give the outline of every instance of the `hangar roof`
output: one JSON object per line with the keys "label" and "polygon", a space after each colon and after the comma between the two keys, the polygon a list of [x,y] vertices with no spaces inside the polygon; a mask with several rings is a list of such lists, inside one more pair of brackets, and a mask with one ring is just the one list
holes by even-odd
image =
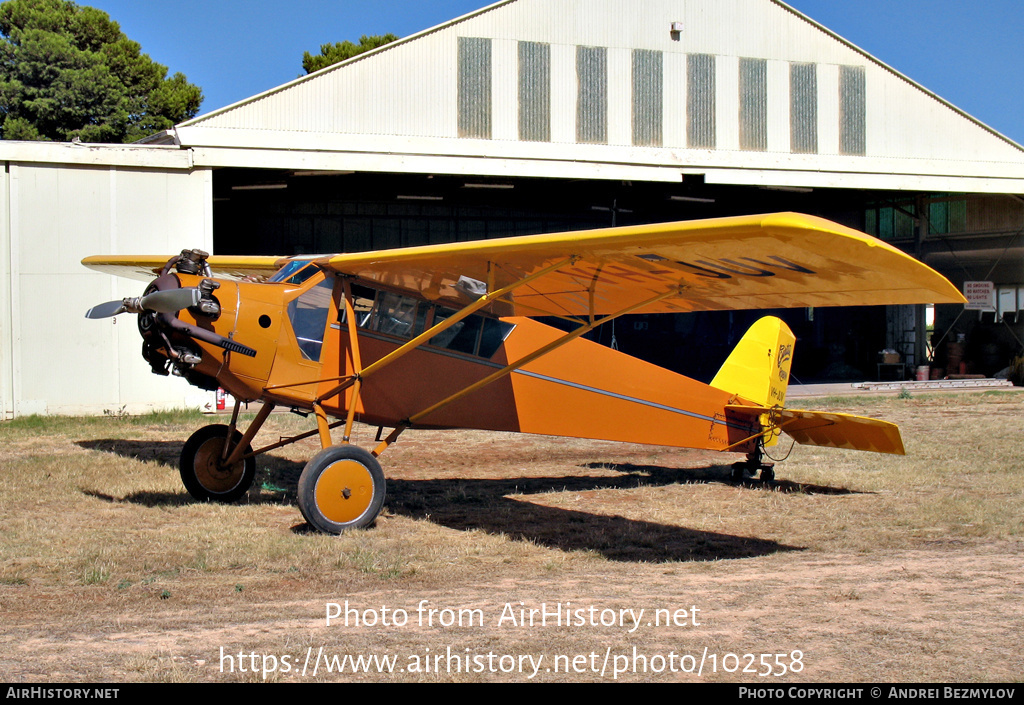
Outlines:
{"label": "hangar roof", "polygon": [[702,174],[708,182],[762,185],[1024,193],[1024,148],[779,0],[505,0],[175,127],[174,139],[194,152],[195,165],[679,181],[689,174]]}

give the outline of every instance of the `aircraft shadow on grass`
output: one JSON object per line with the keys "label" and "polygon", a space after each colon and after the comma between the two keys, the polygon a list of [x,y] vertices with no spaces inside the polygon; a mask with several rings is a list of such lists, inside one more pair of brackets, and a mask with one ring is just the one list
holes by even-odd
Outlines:
{"label": "aircraft shadow on grass", "polygon": [[[390,513],[428,521],[457,530],[477,529],[567,551],[594,551],[614,561],[657,562],[743,558],[804,549],[763,539],[733,535],[536,504],[523,496],[548,493],[630,489],[687,484],[731,484],[729,465],[682,468],[626,464],[586,463],[579,467],[618,471],[619,476],[526,477],[491,479],[431,479],[421,480],[389,479],[386,504]],[[265,453],[258,469],[255,485],[262,488],[260,495],[247,501],[268,504],[293,503],[304,464]],[[103,439],[77,442],[83,448],[161,464],[177,471],[182,444],[174,442]],[[146,506],[191,504],[195,501],[185,492],[137,492],[121,498],[83,489],[86,494],[112,502],[122,501]],[[748,490],[808,494],[856,494],[849,489],[796,483],[783,480],[768,484],[749,479],[740,486]],[[303,523],[296,530],[309,530]]]}

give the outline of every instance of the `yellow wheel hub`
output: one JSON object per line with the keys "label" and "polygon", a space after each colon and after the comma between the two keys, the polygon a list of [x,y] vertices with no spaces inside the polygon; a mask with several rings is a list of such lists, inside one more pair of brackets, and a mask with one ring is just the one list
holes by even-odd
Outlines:
{"label": "yellow wheel hub", "polygon": [[325,518],[335,523],[347,523],[358,519],[370,506],[374,492],[373,479],[368,469],[362,464],[354,460],[342,460],[332,464],[322,472],[316,482],[315,495],[316,506]]}

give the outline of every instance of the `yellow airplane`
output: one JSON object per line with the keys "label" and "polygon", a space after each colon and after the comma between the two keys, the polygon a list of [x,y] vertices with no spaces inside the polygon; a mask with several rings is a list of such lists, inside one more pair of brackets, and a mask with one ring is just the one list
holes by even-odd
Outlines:
{"label": "yellow airplane", "polygon": [[[759,472],[761,480],[774,480],[773,466],[763,463],[763,450],[784,431],[799,443],[900,454],[905,451],[896,425],[872,418],[784,408],[795,337],[779,318],[764,317],[749,329],[709,386],[584,339],[583,334],[623,314],[802,307],[965,302],[959,291],[941,275],[886,243],[829,221],[799,214],[781,213],[531,236],[338,255],[290,258],[214,256],[193,249],[174,256],[95,256],[82,261],[90,269],[151,281],[142,296],[92,307],[89,319],[136,312],[145,357],[156,374],[175,374],[204,389],[224,388],[237,400],[229,423],[202,427],[186,441],[179,466],[184,485],[195,499],[228,502],[241,498],[253,483],[257,455],[317,434],[323,449],[306,464],[298,484],[298,505],[308,524],[328,534],[373,524],[385,501],[385,477],[377,458],[408,428],[467,428],[544,434],[746,453],[732,472],[736,481]],[[276,405],[314,412],[316,429],[254,450],[250,443]],[[381,427],[372,452],[348,442],[356,419]],[[241,402],[264,402],[244,434],[236,427]],[[530,318],[540,316],[565,318],[577,327],[566,333]],[[343,425],[340,444],[330,433]]]}

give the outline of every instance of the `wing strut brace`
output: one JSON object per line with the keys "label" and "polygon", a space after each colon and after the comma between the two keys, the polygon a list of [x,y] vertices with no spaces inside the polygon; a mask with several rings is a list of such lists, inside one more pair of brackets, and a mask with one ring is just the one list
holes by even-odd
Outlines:
{"label": "wing strut brace", "polygon": [[[398,348],[365,368],[361,367],[357,326],[348,324],[352,357],[353,369],[359,370],[353,377],[351,384],[342,384],[338,391],[351,385],[352,391],[348,403],[343,442],[349,442],[362,381],[425,343],[480,309],[509,294],[513,291],[543,276],[575,262],[577,258],[572,256],[542,269],[498,290],[487,293],[446,319],[408,341]],[[355,322],[349,281],[345,279],[344,284],[344,292],[347,321]],[[382,444],[381,452],[394,440]],[[392,433],[397,439],[397,433]]]}
{"label": "wing strut brace", "polygon": [[460,399],[530,363],[534,360],[575,339],[606,322],[659,301],[679,294],[679,289],[671,289],[629,306],[615,313],[596,319],[591,318],[591,322],[584,325],[527,355],[458,392],[409,417],[407,421],[394,429],[373,451],[373,456],[379,456],[393,443],[403,431],[432,413]]}
{"label": "wing strut brace", "polygon": [[[352,369],[357,370],[356,374],[265,387],[265,391],[289,387],[312,385],[334,380],[340,383],[314,399],[312,406],[317,422],[317,430],[298,435],[252,452],[256,455],[318,433],[323,449],[332,445],[330,430],[343,422],[330,423],[321,403],[351,388],[347,403],[347,411],[342,443],[349,442],[363,380],[405,355],[459,322],[476,311],[507,295],[516,289],[565,266],[574,264],[578,257],[570,256],[500,289],[487,293],[446,319],[405,343],[400,347],[365,368],[362,367],[358,333],[349,278],[343,276],[343,295],[349,339]],[[229,464],[242,458],[244,443],[236,446],[225,462]],[[265,419],[258,417],[247,431],[247,436],[254,435]],[[264,406],[274,407],[269,403]]]}
{"label": "wing strut brace", "polygon": [[[349,278],[343,278],[343,292],[352,368],[359,371],[352,375],[273,386],[265,389],[310,385],[335,380],[340,382],[312,402],[317,422],[317,429],[285,439],[247,454],[243,450],[252,439],[275,405],[267,401],[247,430],[241,442],[232,445],[224,464],[230,465],[245,457],[262,453],[317,434],[324,448],[331,445],[330,430],[344,423],[343,443],[349,442],[363,380],[394,362],[480,309],[541,277],[573,264],[579,258],[574,255],[535,272],[493,292],[489,292],[370,365],[362,367],[358,330]],[[422,419],[507,375],[607,322],[667,298],[680,295],[681,285],[628,306],[614,313],[596,319],[593,309],[594,295],[590,290],[591,308],[587,323],[454,394],[413,415],[394,429],[372,452],[377,457],[396,441],[402,432]],[[346,420],[329,423],[321,402],[349,389]],[[232,428],[239,409],[236,401],[235,415],[232,420]]]}

